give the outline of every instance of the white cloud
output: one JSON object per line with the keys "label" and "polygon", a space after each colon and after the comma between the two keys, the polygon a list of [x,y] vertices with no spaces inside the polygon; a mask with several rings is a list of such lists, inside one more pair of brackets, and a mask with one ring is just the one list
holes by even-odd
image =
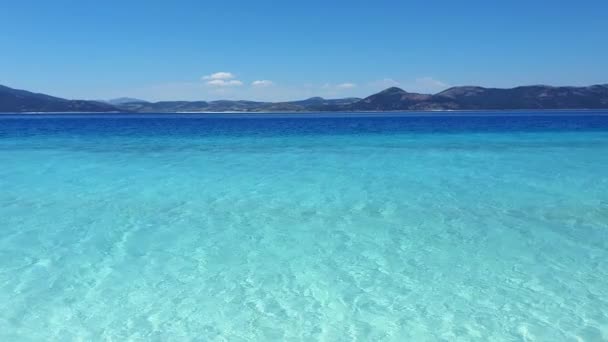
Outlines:
{"label": "white cloud", "polygon": [[435,89],[444,88],[448,87],[448,84],[439,80],[434,79],[431,77],[420,77],[422,78],[418,78],[414,81],[421,87],[422,87],[430,89]]}
{"label": "white cloud", "polygon": [[381,88],[385,88],[399,86],[401,85],[401,83],[393,79],[389,78],[385,78],[380,80],[375,81],[370,84],[371,86]]}
{"label": "white cloud", "polygon": [[203,76],[202,79],[205,80],[230,80],[235,78],[237,77],[233,74],[229,72],[217,72],[210,75]]}
{"label": "white cloud", "polygon": [[206,84],[210,86],[221,87],[243,86],[243,82],[239,80],[231,80],[216,79],[206,82]]}
{"label": "white cloud", "polygon": [[229,72],[217,72],[212,74],[208,75],[202,77],[203,80],[206,80],[206,85],[214,87],[227,87],[242,86],[244,82],[237,80],[235,75]]}
{"label": "white cloud", "polygon": [[251,85],[255,87],[266,87],[274,85],[274,82],[273,82],[269,80],[256,80],[252,82]]}
{"label": "white cloud", "polygon": [[346,82],[337,85],[336,88],[341,89],[351,89],[356,87],[356,84],[348,82]]}
{"label": "white cloud", "polygon": [[356,87],[358,86],[354,83],[346,82],[344,83],[336,84],[326,83],[321,86],[321,89],[332,90],[338,90],[351,89]]}

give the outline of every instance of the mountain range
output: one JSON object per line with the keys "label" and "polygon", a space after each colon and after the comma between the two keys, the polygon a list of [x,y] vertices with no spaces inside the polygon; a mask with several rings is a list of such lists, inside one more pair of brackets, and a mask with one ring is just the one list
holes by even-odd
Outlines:
{"label": "mountain range", "polygon": [[77,100],[70,100],[37,93],[33,93],[28,91],[15,89],[0,85],[0,113],[5,112],[11,112],[15,113],[24,112],[106,112],[119,111],[119,109],[109,104],[95,101]]}
{"label": "mountain range", "polygon": [[115,112],[138,113],[212,112],[280,112],[347,111],[398,111],[455,110],[513,110],[536,109],[608,109],[608,84],[583,87],[557,87],[542,85],[516,87],[507,89],[466,86],[453,87],[436,94],[411,93],[396,87],[392,87],[362,99],[358,98],[328,99],[316,97],[298,101],[278,102],[237,101],[230,100],[208,101],[169,101],[151,102],[130,98],[122,98],[105,101],[71,100],[15,89],[0,85],[0,112],[9,113],[32,112]]}

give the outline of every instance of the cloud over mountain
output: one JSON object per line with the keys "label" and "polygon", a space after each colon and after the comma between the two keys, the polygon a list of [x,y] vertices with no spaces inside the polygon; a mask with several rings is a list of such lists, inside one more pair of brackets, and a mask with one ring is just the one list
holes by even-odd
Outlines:
{"label": "cloud over mountain", "polygon": [[339,84],[336,87],[339,89],[351,89],[356,87],[356,84],[348,82],[343,83]]}
{"label": "cloud over mountain", "polygon": [[269,80],[256,80],[252,82],[251,85],[255,87],[266,87],[274,85],[274,82],[273,82]]}

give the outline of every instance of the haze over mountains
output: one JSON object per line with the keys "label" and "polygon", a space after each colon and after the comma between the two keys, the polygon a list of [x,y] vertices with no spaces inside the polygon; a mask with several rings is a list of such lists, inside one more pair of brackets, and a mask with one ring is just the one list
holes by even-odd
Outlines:
{"label": "haze over mountains", "polygon": [[557,87],[541,85],[523,86],[507,89],[467,86],[453,87],[436,94],[409,93],[395,86],[364,98],[325,99],[317,97],[299,101],[279,102],[236,101],[229,100],[211,101],[172,101],[150,102],[129,98],[123,98],[106,101],[71,100],[0,86],[0,112],[9,113],[34,112],[113,112],[146,113],[199,112],[306,112],[329,111],[399,111],[414,110],[418,111],[433,110],[512,110],[535,109],[608,109],[608,84],[583,87]]}
{"label": "haze over mountains", "polygon": [[300,112],[305,111],[326,111],[332,108],[339,108],[356,103],[362,99],[358,98],[330,99],[325,99],[318,97],[314,97],[305,100],[284,102],[232,101],[228,100],[210,101],[164,101],[152,103],[148,102],[139,102],[123,103],[117,106],[121,109],[134,112],[225,112],[229,111],[260,112],[276,112],[285,111],[289,112],[294,111]]}

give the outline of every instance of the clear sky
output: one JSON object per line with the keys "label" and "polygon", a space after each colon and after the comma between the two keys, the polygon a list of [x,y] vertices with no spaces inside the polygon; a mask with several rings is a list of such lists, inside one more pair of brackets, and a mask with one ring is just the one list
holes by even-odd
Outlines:
{"label": "clear sky", "polygon": [[172,1],[0,0],[0,84],[69,98],[104,99],[125,96],[154,100],[181,99],[187,100],[240,99],[273,100],[299,99],[314,96],[334,97],[363,96],[396,84],[408,91],[436,92],[453,85],[476,85],[502,87],[530,84],[581,85],[608,83],[608,0],[563,0],[431,1]]}

